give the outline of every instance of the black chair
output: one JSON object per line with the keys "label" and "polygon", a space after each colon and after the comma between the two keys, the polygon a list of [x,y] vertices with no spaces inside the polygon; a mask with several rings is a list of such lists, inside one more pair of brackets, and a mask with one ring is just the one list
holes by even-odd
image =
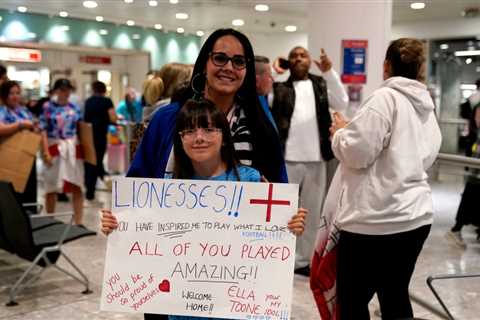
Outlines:
{"label": "black chair", "polygon": [[[43,209],[43,205],[39,203],[22,203],[22,207],[24,208],[26,213],[30,216],[30,220],[33,231],[56,224],[64,223],[63,222],[54,218],[47,216],[34,216],[40,213]],[[17,200],[19,200],[18,198],[17,196]]]}
{"label": "black chair", "polygon": [[[73,226],[73,213],[51,214],[48,218],[70,216],[70,223],[66,224],[64,222],[51,224],[44,224],[41,228],[33,229],[31,219],[38,219],[39,215],[30,216],[26,212],[15,196],[12,185],[8,182],[0,181],[0,245],[4,246],[9,252],[13,253],[22,258],[32,262],[32,263],[13,286],[10,290],[8,306],[14,306],[19,304],[15,300],[16,296],[26,287],[36,281],[47,268],[52,266],[85,285],[85,289],[82,293],[86,294],[91,293],[89,286],[89,280],[73,262],[62,250],[62,244],[84,237],[95,235],[96,233],[83,227]],[[66,260],[76,271],[79,274],[80,278],[55,264],[60,256],[63,256]],[[37,267],[43,268],[34,274],[31,272]],[[30,279],[26,280],[29,275]]]}

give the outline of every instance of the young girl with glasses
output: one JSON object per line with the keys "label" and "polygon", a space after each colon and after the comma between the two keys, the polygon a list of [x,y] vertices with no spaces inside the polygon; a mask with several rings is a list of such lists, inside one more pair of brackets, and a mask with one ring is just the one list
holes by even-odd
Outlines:
{"label": "young girl with glasses", "polygon": [[[258,171],[250,167],[238,164],[236,157],[228,121],[223,112],[210,101],[202,99],[202,101],[188,100],[177,115],[176,125],[173,138],[174,148],[174,169],[172,173],[166,173],[164,178],[208,180],[255,182],[261,182],[261,176]],[[288,227],[291,232],[298,236],[303,233],[307,210],[300,208],[288,223]],[[107,235],[117,228],[117,221],[110,211],[103,209],[101,221],[103,233]],[[169,315],[168,320],[207,320],[213,318],[204,318],[185,316],[177,316]]]}

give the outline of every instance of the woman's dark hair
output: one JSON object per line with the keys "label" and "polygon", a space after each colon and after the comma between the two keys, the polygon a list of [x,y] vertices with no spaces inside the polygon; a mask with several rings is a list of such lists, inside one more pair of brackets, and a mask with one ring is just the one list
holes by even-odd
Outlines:
{"label": "woman's dark hair", "polygon": [[420,40],[412,38],[401,38],[391,42],[387,50],[385,60],[390,63],[391,71],[391,76],[399,76],[415,80],[422,81],[424,80],[424,70],[423,66],[425,62],[425,49],[424,45]]}
{"label": "woman's dark hair", "polygon": [[183,148],[180,132],[186,129],[204,128],[213,127],[221,129],[222,133],[221,159],[225,162],[228,171],[233,171],[239,181],[239,174],[236,166],[237,162],[234,149],[228,121],[222,111],[209,100],[203,99],[197,101],[192,99],[187,101],[181,109],[177,116],[175,130],[173,138],[175,159],[174,168],[174,178],[179,179],[191,179],[194,175],[194,170],[190,159],[185,152]]}
{"label": "woman's dark hair", "polygon": [[95,94],[105,94],[107,90],[106,91],[106,86],[103,82],[99,81],[94,81],[92,84],[92,90],[94,93]]}
{"label": "woman's dark hair", "polygon": [[10,93],[10,91],[13,87],[17,87],[20,88],[20,86],[18,82],[10,80],[6,80],[0,87],[0,99],[5,105]]}
{"label": "woman's dark hair", "polygon": [[252,166],[265,176],[269,181],[276,182],[280,182],[282,178],[280,169],[283,165],[282,152],[278,136],[273,125],[267,117],[261,105],[256,92],[256,84],[254,54],[253,49],[247,37],[240,32],[230,28],[226,29],[219,29],[213,32],[207,39],[201,49],[195,63],[189,87],[184,91],[183,96],[178,98],[180,105],[184,104],[187,100],[199,94],[203,95],[206,79],[205,75],[206,65],[215,44],[218,39],[225,36],[233,36],[240,42],[244,50],[244,54],[247,61],[245,78],[243,83],[236,94],[236,102],[241,106],[245,113],[248,128],[250,131],[252,138],[253,153]]}

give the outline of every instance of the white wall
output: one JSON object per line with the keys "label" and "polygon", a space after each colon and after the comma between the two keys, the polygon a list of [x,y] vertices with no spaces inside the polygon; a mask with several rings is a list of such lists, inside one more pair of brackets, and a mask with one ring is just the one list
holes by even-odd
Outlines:
{"label": "white wall", "polygon": [[126,61],[126,65],[127,71],[129,75],[129,79],[130,85],[140,92],[142,91],[143,82],[145,81],[147,72],[151,69],[150,64],[150,59],[149,55],[142,55],[130,55],[125,57]]}
{"label": "white wall", "polygon": [[312,55],[319,54],[320,48],[324,48],[331,59],[335,69],[341,74],[342,58],[342,40],[368,40],[367,59],[367,82],[363,87],[363,98],[365,98],[381,85],[383,81],[383,64],[385,52],[391,37],[391,21],[392,7],[390,1],[376,1],[350,0],[348,1],[337,1],[334,6],[330,1],[321,1],[310,4],[309,13],[309,37],[308,41]]}
{"label": "white wall", "polygon": [[286,57],[291,49],[296,46],[303,46],[308,48],[308,37],[306,33],[294,33],[274,34],[246,33],[251,42],[254,49],[255,55],[260,55],[268,57],[272,61],[279,56]]}
{"label": "white wall", "polygon": [[[308,35],[305,33],[299,33],[295,32],[293,33],[273,34],[251,33],[246,33],[253,47],[255,55],[260,55],[268,57],[272,63],[277,57],[287,57],[290,50],[297,46],[302,46],[308,49]],[[289,75],[289,71],[282,75],[274,75],[275,81],[283,81],[287,79]]]}
{"label": "white wall", "polygon": [[427,21],[403,23],[392,25],[392,35],[391,39],[395,39],[403,37],[414,37],[422,39],[439,39],[448,38],[471,37],[480,36],[480,19],[474,18],[467,19],[465,18],[458,19],[437,21]]}

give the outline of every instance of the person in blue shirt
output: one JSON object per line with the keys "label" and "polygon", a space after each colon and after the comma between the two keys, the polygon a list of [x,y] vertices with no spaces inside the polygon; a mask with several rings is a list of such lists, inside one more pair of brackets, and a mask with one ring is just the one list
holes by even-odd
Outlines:
{"label": "person in blue shirt", "polygon": [[129,122],[138,123],[142,122],[142,113],[143,113],[141,101],[137,97],[133,88],[129,88],[125,96],[125,99],[121,101],[117,107],[116,111],[119,116],[123,119]]}
{"label": "person in blue shirt", "polygon": [[[0,138],[6,138],[11,136],[22,130],[34,130],[38,129],[33,120],[33,116],[29,110],[24,106],[21,105],[21,90],[20,85],[16,81],[6,80],[0,87],[0,98],[1,102],[0,109]],[[30,173],[23,193],[16,193],[21,203],[37,203],[37,180],[36,167],[34,164],[30,171]]]}
{"label": "person in blue shirt", "polygon": [[[174,150],[174,167],[172,173],[166,173],[165,178],[207,180],[230,181],[258,182],[262,180],[259,172],[253,168],[239,164],[236,158],[228,121],[221,110],[210,101],[202,99],[200,101],[188,100],[177,115],[175,130],[173,134]],[[296,235],[301,235],[304,229],[306,210],[301,207],[288,223],[289,230]],[[116,219],[109,210],[103,210],[101,220],[103,233],[107,235],[118,227]],[[213,318],[168,315],[168,320],[208,320]]]}

